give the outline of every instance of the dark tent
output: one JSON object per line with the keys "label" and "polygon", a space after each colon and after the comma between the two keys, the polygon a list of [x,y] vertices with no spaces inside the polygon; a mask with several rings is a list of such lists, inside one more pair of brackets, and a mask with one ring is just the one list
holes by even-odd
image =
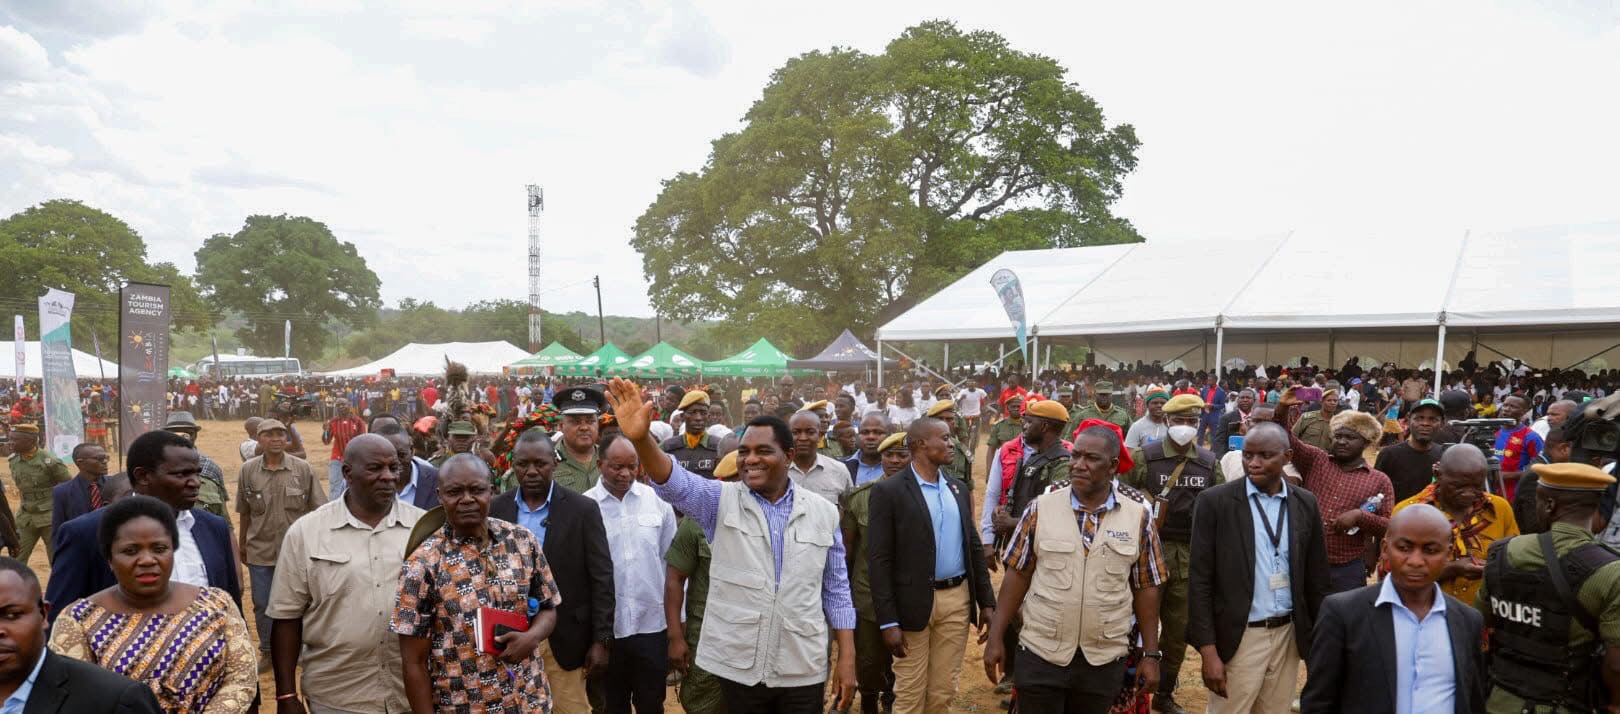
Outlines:
{"label": "dark tent", "polygon": [[[813,358],[802,360],[788,360],[786,364],[788,369],[805,369],[823,371],[852,371],[874,369],[879,356],[846,329],[832,343]],[[898,361],[891,359],[883,359],[885,368],[898,368]]]}

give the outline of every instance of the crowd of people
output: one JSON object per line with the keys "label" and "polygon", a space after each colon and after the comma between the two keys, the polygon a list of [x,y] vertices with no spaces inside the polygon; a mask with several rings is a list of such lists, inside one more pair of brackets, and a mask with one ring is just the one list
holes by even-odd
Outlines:
{"label": "crowd of people", "polygon": [[[107,446],[83,443],[67,465],[41,447],[37,416],[12,400],[7,446],[20,509],[3,504],[0,613],[3,713],[48,696],[75,711],[247,712],[262,703],[282,712],[662,712],[670,683],[685,712],[943,712],[952,708],[971,638],[984,645],[983,672],[1017,712],[1183,712],[1180,670],[1193,648],[1211,712],[1593,711],[1620,704],[1620,541],[1611,459],[1582,439],[1583,409],[1613,391],[1614,374],[1545,371],[1499,362],[1441,374],[1358,364],[1323,370],[1304,359],[1219,376],[1147,365],[1069,365],[1031,378],[993,371],[907,374],[887,387],[828,378],[664,384],[447,375],[442,379],[175,381],[167,425],[134,439],[111,474]],[[215,416],[244,419],[237,463],[219,464],[195,446],[212,393]],[[34,547],[44,547],[52,569],[45,584],[25,565]],[[330,449],[327,473],[309,463],[314,448]]]}

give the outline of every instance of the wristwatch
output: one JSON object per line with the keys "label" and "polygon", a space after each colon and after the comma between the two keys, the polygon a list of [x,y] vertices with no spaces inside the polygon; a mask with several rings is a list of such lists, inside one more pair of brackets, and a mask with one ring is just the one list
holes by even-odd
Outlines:
{"label": "wristwatch", "polygon": [[1161,650],[1154,650],[1152,651],[1146,651],[1142,652],[1141,657],[1145,659],[1147,658],[1160,659],[1162,660],[1164,656],[1164,652]]}

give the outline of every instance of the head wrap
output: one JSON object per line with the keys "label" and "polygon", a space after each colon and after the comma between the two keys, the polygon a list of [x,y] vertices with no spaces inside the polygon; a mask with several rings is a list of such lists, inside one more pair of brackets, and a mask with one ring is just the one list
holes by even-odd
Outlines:
{"label": "head wrap", "polygon": [[496,468],[503,471],[510,467],[510,454],[520,436],[531,429],[539,428],[548,433],[556,430],[560,416],[558,409],[552,404],[547,403],[540,405],[506,431],[501,442],[504,446],[501,454],[496,457]]}
{"label": "head wrap", "polygon": [[1079,434],[1094,426],[1102,426],[1112,431],[1119,437],[1120,445],[1119,461],[1115,475],[1128,473],[1135,465],[1129,448],[1125,446],[1123,433],[1118,425],[1099,419],[1083,419],[1072,436],[1072,440],[1077,440]]}
{"label": "head wrap", "polygon": [[1169,393],[1162,387],[1155,386],[1148,391],[1144,398],[1144,403],[1152,400],[1156,398],[1168,401],[1170,397]]}

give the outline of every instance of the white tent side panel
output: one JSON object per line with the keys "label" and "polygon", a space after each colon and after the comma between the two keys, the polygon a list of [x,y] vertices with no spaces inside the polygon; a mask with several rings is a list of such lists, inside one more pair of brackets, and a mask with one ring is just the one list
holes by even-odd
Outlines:
{"label": "white tent side panel", "polygon": [[1471,235],[1459,264],[1460,272],[1446,311],[1449,327],[1608,324],[1620,324],[1620,222],[1572,228],[1545,228]]}
{"label": "white tent side panel", "polygon": [[384,369],[393,369],[398,376],[443,376],[447,358],[466,365],[471,374],[501,374],[504,366],[529,356],[528,352],[501,340],[494,342],[425,344],[417,343],[407,344],[386,357],[367,364],[324,374],[328,376],[351,377],[376,375]]}
{"label": "white tent side panel", "polygon": [[[103,369],[108,380],[116,380],[118,375],[118,367],[116,363],[98,359],[93,355],[73,348],[72,355],[76,378],[81,379],[100,379]],[[39,341],[25,341],[24,346],[26,361],[24,378],[29,379],[43,379],[43,359]],[[14,358],[15,350],[15,342],[11,341],[0,342],[0,357],[3,361],[4,367],[0,367],[0,379],[9,379],[15,376]]]}
{"label": "white tent side panel", "polygon": [[1012,269],[1018,276],[1025,301],[1027,321],[1032,330],[1037,321],[1140,244],[1080,248],[1007,251],[959,279],[878,329],[877,338],[888,341],[925,340],[982,340],[1011,338],[1014,333],[1004,308],[990,282],[991,275],[1003,268]]}

